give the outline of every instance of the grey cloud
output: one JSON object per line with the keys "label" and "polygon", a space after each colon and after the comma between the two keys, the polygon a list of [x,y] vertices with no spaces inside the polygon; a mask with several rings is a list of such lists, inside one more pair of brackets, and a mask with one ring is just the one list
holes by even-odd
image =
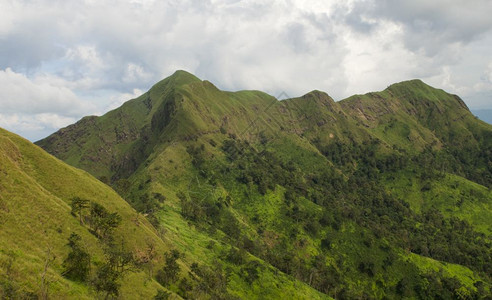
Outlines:
{"label": "grey cloud", "polygon": [[31,36],[29,35],[15,33],[11,36],[0,39],[0,68],[5,69],[3,68],[12,67],[18,69],[28,70],[39,66],[43,61],[55,58],[63,54],[63,49],[54,45],[54,43],[35,41],[42,38],[38,35]]}
{"label": "grey cloud", "polygon": [[375,24],[362,21],[364,17],[375,21],[376,23],[381,20],[389,20],[402,25],[405,32],[405,44],[411,51],[425,51],[426,55],[433,56],[439,53],[444,48],[443,44],[458,43],[468,43],[486,32],[490,31],[492,26],[492,18],[489,17],[492,10],[492,2],[488,0],[473,0],[469,1],[453,0],[438,0],[430,1],[426,0],[404,1],[383,0],[359,1],[352,12],[348,14],[347,21],[354,29],[363,30],[373,28]]}
{"label": "grey cloud", "polygon": [[[0,71],[10,68],[15,74],[22,74],[30,83],[25,86],[34,97],[40,86],[49,86],[48,93],[64,90],[65,101],[79,107],[77,115],[62,102],[40,100],[31,106],[33,110],[21,109],[22,114],[56,113],[57,117],[45,116],[43,120],[52,120],[55,127],[59,120],[82,117],[82,114],[100,112],[122,101],[121,97],[134,95],[134,88],[144,91],[157,81],[179,69],[185,69],[228,90],[247,89],[261,89],[275,96],[284,91],[294,97],[313,89],[324,90],[338,100],[354,93],[380,89],[396,81],[417,77],[454,92],[463,91],[472,99],[475,92],[487,93],[492,90],[492,83],[479,78],[488,76],[484,69],[462,67],[480,60],[490,59],[491,43],[482,43],[480,52],[475,42],[489,36],[492,19],[487,16],[492,7],[486,0],[460,1],[416,1],[364,0],[343,2],[337,1],[302,1],[298,0],[254,1],[217,0],[213,1],[161,1],[143,0],[130,3],[117,1],[41,1],[13,1],[6,4],[10,11],[0,12]],[[0,98],[0,106],[13,114],[17,109],[9,102]],[[447,72],[462,70],[463,76],[449,79]],[[463,86],[473,86],[477,87],[464,90]]]}
{"label": "grey cloud", "polygon": [[[31,39],[29,46],[18,42],[14,38],[6,39],[15,46],[11,52],[25,51],[20,57],[33,62],[25,65],[35,70],[41,61],[63,66],[61,68],[55,67],[56,75],[73,82],[92,82],[90,86],[79,85],[83,89],[113,89],[124,92],[136,88],[145,88],[165,74],[173,72],[168,66],[186,68],[192,71],[206,71],[204,75],[220,73],[225,74],[237,73],[246,66],[257,64],[257,69],[266,68],[291,68],[296,66],[288,65],[271,65],[267,56],[303,54],[317,52],[312,49],[318,47],[318,55],[321,50],[315,43],[328,39],[319,28],[314,39],[307,39],[305,34],[314,32],[312,24],[302,24],[307,20],[288,3],[274,2],[270,3],[250,2],[223,2],[216,5],[208,1],[168,2],[155,1],[147,7],[121,4],[114,7],[115,3],[96,2],[88,5],[68,1],[69,4],[61,5],[58,11],[46,13],[52,17],[57,17],[56,23],[59,27],[51,28],[52,23],[43,27],[36,17],[34,20],[22,20],[21,25],[26,28],[46,28],[45,34],[52,33],[51,38]],[[90,61],[61,58],[60,49],[71,50],[80,45],[91,46],[107,65],[99,70],[90,68]],[[144,72],[149,75],[129,81],[127,68],[130,63],[141,67]],[[255,81],[239,75],[240,79],[226,87],[242,87],[252,88]],[[4,66],[19,70],[12,54],[6,53]],[[44,46],[49,44],[45,56],[33,51]],[[38,9],[30,5],[25,5],[29,15],[33,14],[29,10]],[[285,51],[289,46],[294,52]],[[85,76],[96,80],[84,80]],[[297,16],[303,23],[297,22]],[[12,31],[12,36],[19,33]],[[71,30],[71,34],[64,33]]]}
{"label": "grey cloud", "polygon": [[416,32],[427,32],[444,35],[444,38],[453,41],[461,41],[466,42],[471,40],[481,33],[489,30],[492,25],[492,18],[490,18],[490,11],[492,11],[492,3],[487,0],[472,0],[468,1],[454,0],[441,0],[429,1],[421,0],[400,2],[387,0],[378,2],[380,6],[376,7],[381,10],[385,16],[396,21],[400,21]]}

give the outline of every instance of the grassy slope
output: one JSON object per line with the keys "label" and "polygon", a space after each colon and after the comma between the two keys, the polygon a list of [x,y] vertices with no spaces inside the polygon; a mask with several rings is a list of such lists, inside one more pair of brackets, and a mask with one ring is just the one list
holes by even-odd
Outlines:
{"label": "grassy slope", "polygon": [[[353,96],[341,101],[340,104],[347,113],[355,118],[379,138],[392,145],[396,145],[410,151],[423,149],[427,145],[439,150],[445,142],[457,146],[477,146],[481,139],[491,133],[490,125],[475,118],[468,109],[464,103],[458,96],[449,94],[442,90],[433,88],[418,80],[412,80],[391,85],[386,90],[379,92]],[[491,141],[484,141],[490,145]]]}
{"label": "grassy slope", "polygon": [[[71,167],[49,155],[26,140],[0,129],[0,208],[0,260],[1,264],[0,279],[6,280],[21,292],[40,293],[41,277],[48,249],[56,257],[53,263],[49,266],[46,278],[50,282],[49,295],[58,298],[94,298],[93,292],[84,286],[70,281],[60,275],[62,269],[61,265],[69,250],[66,246],[68,236],[74,231],[81,236],[87,249],[95,261],[102,261],[103,255],[100,242],[70,214],[70,197],[78,196],[104,205],[108,210],[118,212],[124,219],[116,234],[119,240],[121,237],[129,250],[141,249],[148,242],[154,243],[159,253],[163,253],[168,247],[160,239],[151,225],[112,190],[85,172]],[[130,298],[142,297],[147,298],[154,295],[159,285],[153,281],[145,283],[146,277],[143,272],[128,273],[124,281],[121,297]],[[11,273],[7,274],[6,264],[13,259]]]}
{"label": "grassy slope", "polygon": [[[152,117],[172,98],[175,86],[199,80],[189,73],[177,71],[174,75],[159,82],[147,93],[125,103],[119,108],[109,112],[100,117],[87,117],[72,125],[60,130],[58,133],[36,143],[45,150],[72,165],[88,170],[96,177],[104,176],[111,177],[114,173],[114,169],[133,170],[135,164],[141,163],[152,150],[157,138],[150,133]],[[144,138],[146,139],[149,149],[143,147],[138,143]]]}
{"label": "grassy slope", "polygon": [[[186,254],[189,263],[199,260],[210,262],[223,255],[228,246],[223,244],[221,233],[207,233],[187,223],[180,214],[180,204],[174,194],[180,190],[187,190],[197,175],[185,146],[205,144],[209,161],[219,163],[223,154],[216,147],[210,146],[210,139],[220,145],[229,133],[248,140],[260,149],[259,136],[264,135],[270,139],[268,147],[286,161],[293,160],[305,170],[317,170],[332,166],[312,141],[325,145],[335,142],[360,143],[373,139],[381,140],[380,153],[391,153],[395,148],[415,155],[428,146],[437,151],[457,140],[459,145],[479,147],[480,143],[491,143],[486,137],[491,131],[490,126],[473,118],[459,98],[432,88],[419,81],[412,81],[396,84],[381,92],[355,96],[337,103],[322,92],[314,91],[302,97],[280,102],[263,93],[254,91],[222,92],[208,82],[199,80],[186,73],[180,72],[154,86],[147,94],[96,120],[103,131],[96,134],[93,126],[83,132],[88,136],[80,139],[72,128],[67,128],[65,135],[57,134],[38,143],[50,152],[96,175],[115,175],[108,158],[101,162],[88,159],[93,153],[112,152],[117,153],[116,157],[130,156],[145,143],[146,147],[136,170],[129,178],[132,183],[132,197],[137,198],[144,193],[160,192],[168,197],[158,217],[167,229],[169,239]],[[436,206],[447,216],[457,216],[467,220],[482,232],[490,233],[490,191],[459,176],[451,175],[433,183],[430,192],[421,192],[422,184],[403,171],[384,182],[388,189],[408,202],[416,212]],[[230,209],[242,223],[244,231],[253,238],[262,239],[254,233],[257,229],[251,219],[258,215],[266,222],[268,230],[282,232],[293,226],[280,222],[281,187],[263,197],[245,198],[243,188],[236,184],[234,178],[223,181],[236,200]],[[288,295],[297,289],[302,294],[313,293],[310,289],[289,279],[281,275],[274,277],[268,272],[262,275],[262,283],[271,283],[278,286],[249,287],[239,277],[233,277],[229,288],[238,295],[250,298],[268,290],[279,297],[284,290]],[[368,253],[359,232],[361,228],[347,225],[335,238],[333,256],[346,260],[350,270],[356,269],[358,253]],[[395,280],[416,266],[424,273],[429,263],[446,269],[447,265],[430,259],[404,253],[395,266],[384,275],[395,274],[394,278],[381,278],[383,284],[394,285]],[[361,286],[374,290],[374,297],[380,297],[379,288],[370,286],[376,281],[351,271],[345,276],[355,291]],[[119,143],[115,137],[115,129],[123,130],[125,136],[132,136],[129,128],[121,127],[120,123],[135,124],[140,130],[130,142]],[[80,154],[70,155],[57,145],[71,139],[79,145],[86,140],[91,141],[91,146],[76,146]],[[319,237],[311,238],[301,230],[301,237],[307,241],[307,246],[299,251],[306,254],[318,252]],[[387,254],[372,248],[371,260],[382,263]],[[302,208],[315,215],[319,214],[320,208],[306,200]],[[134,110],[143,112],[134,114],[135,121],[123,122],[115,116],[131,114]],[[457,192],[464,193],[462,206],[456,208]],[[463,266],[463,271],[445,274],[467,274],[471,271]],[[174,111],[171,118],[158,112]],[[153,105],[143,107],[148,98]],[[467,283],[466,275],[456,275]],[[207,247],[211,240],[215,242],[213,247]],[[405,261],[409,261],[414,267],[406,266]]]}
{"label": "grassy slope", "polygon": [[395,176],[394,174],[386,176],[386,184],[391,191],[400,198],[406,200],[410,205],[413,210],[419,212],[427,210],[432,207],[436,207],[447,216],[454,216],[467,221],[471,224],[478,230],[488,235],[492,234],[492,225],[490,221],[492,218],[492,191],[483,186],[468,180],[462,177],[451,174],[446,174],[441,178],[432,182],[429,190],[423,189],[427,182],[419,180],[412,171],[406,170],[399,173]]}
{"label": "grassy slope", "polygon": [[[222,92],[207,81],[201,81],[189,73],[180,70],[168,78],[156,84],[149,92],[98,118],[86,118],[36,143],[49,152],[71,164],[84,169],[97,177],[104,175],[110,177],[119,172],[126,178],[151,155],[161,151],[165,143],[194,139],[204,134],[218,132],[220,128],[246,139],[255,140],[260,132],[270,136],[276,136],[281,132],[292,136],[296,135],[309,140],[318,139],[325,143],[336,141],[351,141],[360,142],[373,138],[379,139],[391,148],[395,146],[411,153],[417,152],[428,146],[436,150],[452,140],[456,146],[476,146],[490,135],[490,125],[475,119],[458,97],[433,88],[418,80],[395,84],[381,92],[352,96],[336,104],[326,93],[314,91],[303,96],[279,102],[274,98],[259,91]],[[491,143],[488,138],[485,143]]]}
{"label": "grassy slope", "polygon": [[[357,121],[350,117],[337,110],[336,104],[324,110],[328,101],[322,102],[319,97],[307,96],[276,104],[269,108],[265,114],[260,110],[253,127],[242,136],[249,139],[262,132],[274,140],[268,144],[269,148],[284,157],[285,161],[293,160],[300,164],[304,170],[314,169],[330,164],[309,141],[309,137],[318,137],[326,141],[335,140],[350,140],[363,141],[372,135],[381,139],[391,146],[395,145],[412,150],[417,140],[421,142],[420,147],[430,144],[440,145],[440,141],[429,128],[422,125],[409,114],[402,112],[396,114],[395,122],[408,127],[408,133],[394,132],[372,130],[368,132],[356,125]],[[287,232],[292,224],[279,222],[284,216],[278,211],[282,200],[281,190],[257,199],[239,200],[243,198],[240,191],[232,197],[237,200],[234,207],[244,221],[246,230],[251,229],[250,233],[256,239],[261,240],[261,236],[255,236],[255,225],[251,222],[252,218],[257,217],[267,224],[265,229],[274,232]],[[406,253],[389,270],[385,270],[386,275],[378,280],[387,285],[395,285],[403,274],[428,271],[427,265],[431,262],[435,266],[434,270],[442,269],[442,276],[456,277],[472,290],[476,290],[472,283],[481,279],[466,267],[443,263],[413,254],[409,260]],[[338,252],[333,254],[333,259],[343,252],[342,258],[348,262],[347,268],[356,269],[358,253],[364,252],[372,261],[382,263],[387,256],[384,252],[375,250],[375,245],[371,251],[372,255],[368,256],[363,240],[358,233],[359,228],[354,231],[345,231],[337,236],[340,245],[334,244]],[[178,181],[159,179],[155,182],[165,182],[169,185],[166,191],[170,192],[186,188],[187,182],[193,179],[186,177],[193,173],[193,167],[186,171],[169,169],[167,160],[161,167],[155,167],[158,171],[155,176],[164,173]],[[482,223],[470,222],[478,227],[490,225],[484,213],[469,207],[478,197],[467,199],[464,206],[455,210],[455,215],[470,221],[480,218]],[[370,286],[376,281],[355,273],[345,275],[353,290],[373,289],[375,297],[382,297],[380,290]],[[219,134],[207,133],[203,134],[194,144],[204,143],[217,160],[221,153],[208,146],[208,140],[213,140],[220,143],[224,138]],[[304,252],[308,255],[317,254],[319,241],[304,234],[301,238],[308,241],[306,246],[298,251]],[[190,160],[182,147],[181,160],[174,161],[178,166],[190,165]],[[308,200],[303,209],[316,214],[322,209],[313,205]],[[228,131],[241,133],[249,124],[238,124],[242,127],[227,126]],[[174,156],[167,152],[160,154],[163,162],[169,157],[174,160]],[[204,92],[200,91],[193,99],[202,101]],[[295,134],[284,133],[281,127],[289,124],[288,130]],[[209,116],[211,112],[196,114],[202,118]],[[481,198],[481,203],[490,203],[489,198]],[[446,195],[441,195],[442,202],[447,203]],[[208,98],[204,100],[213,103],[216,98]],[[132,178],[143,178],[137,172]],[[485,206],[486,212],[490,214],[490,206]],[[433,193],[439,194],[439,189],[432,189]],[[160,164],[154,159],[152,166]],[[247,115],[247,107],[241,116]],[[440,209],[445,209],[443,205],[438,205]],[[196,249],[188,250],[194,254]],[[448,210],[445,215],[451,215]],[[315,122],[318,126],[311,126]],[[384,120],[379,121],[384,125]]]}
{"label": "grassy slope", "polygon": [[[319,255],[320,238],[329,233],[333,237],[331,256],[332,261],[340,260],[345,261],[343,266],[344,278],[356,295],[364,290],[372,290],[372,297],[380,298],[384,295],[378,287],[373,286],[375,281],[383,282],[385,286],[394,286],[407,274],[428,274],[430,265],[434,266],[432,270],[441,272],[441,276],[455,278],[472,290],[476,290],[473,284],[482,278],[466,267],[441,262],[414,254],[402,253],[400,258],[395,260],[392,266],[384,270],[380,267],[391,254],[381,248],[389,248],[397,252],[402,251],[387,245],[385,241],[378,241],[368,249],[364,242],[367,238],[362,228],[351,223],[343,225],[341,232],[326,229],[319,232],[317,237],[313,237],[301,230],[298,241],[304,240],[304,245],[296,250],[300,256]],[[190,159],[183,146],[174,145],[169,147],[151,162],[148,168],[143,169],[132,177],[136,185],[145,182],[148,178],[152,178],[152,182],[147,191],[157,191],[170,196],[161,213],[161,220],[180,249],[194,259],[211,262],[224,257],[228,248],[226,239],[224,244],[223,234],[211,234],[198,229],[184,220],[180,214],[180,204],[174,196],[175,191],[181,190],[188,191],[197,189],[196,185],[206,186],[207,182],[196,173],[192,167],[182,168],[191,164]],[[257,234],[258,224],[252,220],[256,218],[261,220],[262,230],[287,236],[291,230],[295,230],[296,225],[286,220],[281,210],[283,199],[283,188],[279,187],[274,191],[269,192],[264,196],[254,193],[247,198],[242,195],[247,191],[236,183],[233,177],[228,181],[221,181],[221,185],[227,186],[233,201],[232,207],[243,226],[243,231],[255,240],[262,241],[266,238]],[[318,169],[323,165],[330,164],[312,145],[304,144],[299,140],[293,143],[289,138],[279,138],[268,147],[275,150],[287,160],[294,160],[306,169]],[[486,214],[490,214],[490,198],[479,198],[473,197],[466,200],[461,208],[455,208],[453,215],[468,220],[479,229],[490,226],[489,218],[476,208],[484,208]],[[254,290],[237,277],[233,277],[230,288],[243,298],[254,298],[268,291],[277,297],[285,291],[289,296],[295,286],[303,294],[309,291],[290,284],[282,286],[281,292],[273,286],[255,286]],[[361,259],[376,263],[379,276],[375,279],[362,276],[354,270]],[[322,208],[305,199],[301,203],[301,210],[318,217]],[[196,142],[205,144],[210,138],[220,142],[220,136],[208,133]],[[208,144],[206,149],[215,155],[214,162],[220,165],[220,153]],[[462,180],[472,191],[474,188],[485,189],[460,177],[455,176],[457,180]],[[259,282],[277,282],[279,278],[270,278],[271,275],[263,274]],[[398,194],[391,181],[387,186]],[[482,206],[473,206],[478,198]],[[446,195],[442,195],[441,200],[446,203]],[[439,194],[439,190],[432,189],[432,193]],[[444,210],[445,206],[437,206]],[[445,215],[452,214],[448,210]],[[208,247],[212,242],[213,248]],[[403,184],[401,190],[406,189]]]}
{"label": "grassy slope", "polygon": [[[152,161],[147,168],[140,169],[132,178],[134,190],[132,197],[137,197],[144,193],[158,192],[166,195],[166,200],[158,215],[161,222],[166,229],[166,237],[174,243],[175,247],[186,255],[184,259],[188,265],[197,262],[213,265],[216,260],[220,261],[225,268],[233,269],[233,274],[228,284],[228,288],[232,294],[244,299],[255,299],[274,298],[323,299],[328,297],[318,292],[307,285],[294,279],[256,257],[249,255],[247,259],[257,261],[261,266],[258,279],[251,285],[238,275],[241,271],[239,267],[224,260],[230,248],[231,243],[222,232],[210,233],[191,224],[182,217],[180,201],[175,195],[177,191],[205,193],[215,189],[207,184],[190,165],[190,158],[182,144],[176,144],[168,147],[156,157]],[[135,188],[147,182],[150,177],[151,181],[143,190]],[[266,206],[260,206],[257,210],[265,210]],[[208,137],[218,139],[212,133]],[[236,215],[240,217],[239,211],[235,211]],[[247,226],[245,219],[243,224]]]}
{"label": "grassy slope", "polygon": [[[11,257],[15,257],[12,276],[0,272],[0,278],[13,282],[23,292],[40,293],[40,280],[46,251],[49,247],[57,258],[49,269],[50,295],[63,298],[94,298],[94,292],[82,285],[71,282],[60,275],[62,269],[61,264],[69,249],[65,245],[71,232],[75,232],[81,235],[94,260],[102,261],[103,255],[99,241],[79,224],[77,219],[70,215],[69,198],[77,196],[101,203],[110,211],[117,211],[123,218],[123,223],[117,232],[130,250],[143,250],[149,242],[154,243],[160,255],[170,248],[166,245],[172,244],[172,248],[182,251],[185,255],[182,260],[184,276],[192,263],[212,263],[213,259],[219,259],[229,248],[219,242],[211,249],[205,248],[213,239],[202,232],[188,226],[181,216],[177,198],[170,196],[166,201],[170,207],[163,210],[159,216],[165,225],[165,245],[145,218],[136,212],[112,190],[85,172],[66,165],[25,140],[12,134],[2,130],[0,137],[0,148],[1,170],[4,174],[0,182],[0,211],[2,223],[0,258],[5,265]],[[252,287],[236,276],[231,278],[229,288],[233,294],[252,299],[259,297],[279,297],[319,299],[327,298],[305,284],[298,282],[280,272],[267,267],[260,272],[261,280]],[[149,298],[156,294],[157,288],[163,288],[153,281],[149,282],[143,272],[127,274],[122,283],[121,295],[125,298]],[[158,260],[155,270],[162,264]]]}

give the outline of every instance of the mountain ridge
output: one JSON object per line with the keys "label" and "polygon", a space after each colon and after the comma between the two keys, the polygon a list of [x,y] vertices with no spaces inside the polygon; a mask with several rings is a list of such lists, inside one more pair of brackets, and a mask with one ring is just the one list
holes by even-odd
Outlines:
{"label": "mountain ridge", "polygon": [[[83,169],[110,185],[135,208],[166,228],[171,240],[191,257],[229,268],[232,280],[228,285],[228,291],[241,298],[259,298],[262,292],[278,298],[278,290],[272,288],[277,279],[263,280],[272,276],[265,270],[278,270],[322,293],[335,298],[432,297],[456,297],[461,292],[479,297],[488,294],[491,277],[484,271],[491,265],[489,239],[492,227],[488,220],[492,218],[492,126],[476,119],[459,97],[416,80],[394,84],[382,91],[353,96],[336,102],[325,92],[314,90],[302,96],[281,101],[260,91],[223,92],[208,81],[202,81],[184,71],[179,71],[152,87],[149,91],[101,117],[87,119],[36,143],[66,162]],[[172,285],[166,287],[185,297],[192,297],[182,289]],[[153,194],[165,195],[164,204],[155,200]],[[218,241],[212,245],[207,240]]]}
{"label": "mountain ridge", "polygon": [[[170,115],[178,110],[183,110],[198,116],[197,118],[182,113],[181,117],[183,118],[181,126],[187,128],[193,132],[201,130],[195,127],[201,127],[203,131],[217,130],[219,123],[226,122],[229,114],[225,113],[223,105],[227,99],[234,99],[238,97],[244,100],[243,94],[249,95],[254,94],[265,100],[256,104],[257,108],[253,107],[252,113],[255,115],[262,110],[261,107],[268,108],[267,113],[272,112],[269,107],[276,106],[282,106],[281,102],[272,97],[261,92],[251,91],[223,92],[205,81],[201,81],[193,75],[185,71],[179,70],[169,77],[155,84],[148,92],[137,98],[129,101],[122,106],[123,111],[130,107],[132,116],[128,113],[120,112],[119,119],[124,118],[128,128],[121,133],[116,133],[117,144],[125,140],[132,141],[141,136],[145,139],[149,139],[153,132],[159,132],[168,126],[174,116]],[[327,108],[336,112],[361,116],[363,122],[369,120],[376,120],[378,115],[384,112],[389,113],[389,107],[401,108],[398,103],[386,103],[385,107],[378,108],[382,110],[375,116],[362,112],[363,106],[349,102],[358,102],[363,95],[358,95],[336,102],[324,92],[314,90],[300,97],[291,99],[315,99],[324,103]],[[203,95],[211,95],[212,99],[207,98],[222,106],[216,107],[221,117],[210,120],[203,120],[193,128],[193,124],[203,116],[198,109],[204,109],[212,103],[201,102],[201,106],[197,103],[187,105],[185,101],[186,95],[191,95],[196,90]],[[417,83],[420,88],[429,89],[430,87],[418,79],[395,84],[380,93],[395,90],[395,87],[403,87]],[[56,144],[55,138],[56,134],[49,136],[50,141],[45,143],[45,149],[54,154],[64,157],[60,150],[51,149],[49,145]],[[143,128],[147,117],[153,115],[150,132],[143,133]],[[240,125],[245,128],[256,116],[251,116]],[[300,104],[295,108],[308,111],[312,108],[305,108],[306,104]],[[65,134],[69,129],[64,127],[59,134]],[[214,129],[202,127],[209,127],[205,124],[215,124]],[[233,110],[231,114],[238,116],[241,112]],[[175,123],[172,132],[180,131]],[[113,112],[107,112],[108,118],[113,118]],[[42,146],[44,139],[35,143]],[[84,119],[80,122],[89,122],[89,119]],[[318,120],[322,123],[328,120]],[[135,124],[134,120],[141,120]],[[175,97],[181,97],[180,101]],[[331,115],[331,119],[337,118]],[[364,126],[370,126],[364,122]],[[218,103],[218,99],[223,99]],[[185,118],[190,118],[187,122]],[[242,112],[246,111],[243,107]],[[136,112],[139,116],[135,117]],[[91,117],[91,121],[95,120]]]}
{"label": "mountain ridge", "polygon": [[[0,128],[0,297],[8,299],[40,298],[87,299],[104,298],[151,299],[158,296],[181,299],[182,290],[192,294],[192,298],[217,295],[232,297],[225,289],[225,272],[219,267],[209,268],[204,262],[208,258],[185,255],[180,245],[187,239],[186,232],[180,232],[181,238],[168,233],[169,228],[160,225],[156,219],[147,219],[145,215],[136,211],[113,190],[84,171],[73,167],[52,156],[27,140]],[[261,274],[276,284],[269,287],[270,293],[279,296],[300,298],[307,295],[315,300],[327,298],[305,284],[300,283],[282,273],[262,269]],[[79,264],[77,270],[83,269],[80,254],[74,256],[74,249],[87,255],[89,264],[87,278],[80,279],[69,276],[67,269],[71,263]],[[98,223],[93,220],[95,211],[107,216],[116,216],[116,228],[112,234],[95,229]],[[89,202],[84,215],[74,210],[76,199]],[[166,200],[162,194],[153,194],[154,199]],[[177,279],[181,279],[186,286],[178,288]],[[203,241],[204,234],[191,237]],[[173,281],[173,287],[163,287]]]}

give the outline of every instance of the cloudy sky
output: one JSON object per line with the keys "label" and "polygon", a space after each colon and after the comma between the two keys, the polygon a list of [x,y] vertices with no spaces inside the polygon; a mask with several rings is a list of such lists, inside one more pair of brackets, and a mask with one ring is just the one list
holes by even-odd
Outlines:
{"label": "cloudy sky", "polygon": [[492,0],[350,0],[344,1],[312,0],[269,1],[247,0],[180,0],[156,1],[148,0],[118,1],[88,0],[84,1],[0,0],[0,126],[32,140],[37,140],[89,114],[101,114],[144,92],[156,82],[179,69],[184,69],[227,90],[258,89],[277,97],[282,91],[294,98],[316,88],[325,91],[337,100],[359,93],[382,90],[392,83],[408,79],[419,78],[432,85],[460,95],[471,109],[492,108]]}

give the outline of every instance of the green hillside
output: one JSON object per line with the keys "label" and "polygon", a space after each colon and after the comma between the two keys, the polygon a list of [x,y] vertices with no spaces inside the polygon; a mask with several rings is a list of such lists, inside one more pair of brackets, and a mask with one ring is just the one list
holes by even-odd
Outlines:
{"label": "green hillside", "polygon": [[[215,298],[316,298],[331,297],[342,299],[367,298],[485,298],[490,295],[492,195],[492,126],[475,118],[460,98],[415,80],[395,84],[380,92],[358,95],[336,102],[324,92],[313,91],[301,97],[280,101],[260,91],[224,92],[184,71],[178,72],[152,87],[148,92],[101,117],[88,117],[38,142],[45,150],[72,165],[83,169],[110,185],[131,205],[165,233],[166,241],[183,255],[182,262],[190,267],[191,286],[184,280],[160,281],[166,288],[185,298],[194,298],[198,295]],[[203,286],[222,286],[222,292],[214,293]],[[204,274],[215,274],[219,277],[212,283],[207,281]],[[193,262],[200,262],[204,265],[200,268]]]}
{"label": "green hillside", "polygon": [[[168,234],[166,228],[157,225],[157,230],[139,213],[132,208],[110,188],[87,173],[69,166],[48,154],[38,147],[15,135],[0,129],[0,250],[0,298],[5,299],[91,299],[96,298],[151,299],[160,291],[174,299],[180,298],[173,290],[162,287],[164,270],[171,270],[167,258],[173,249],[180,251],[175,270],[177,278],[188,282],[191,294],[205,297],[211,294],[210,289],[225,282],[208,282],[215,279],[207,273],[213,271],[203,267],[202,261],[206,256],[186,254],[182,244],[200,236],[186,236],[175,238],[173,234]],[[82,223],[77,213],[72,214],[72,200],[75,196],[99,204],[111,213],[117,213],[122,219],[111,235],[96,231],[91,208],[87,208]],[[285,275],[265,270],[259,276],[272,286],[269,292],[277,297],[282,294],[291,297],[307,296],[319,299],[318,293],[302,284],[294,286],[294,280]],[[90,270],[85,280],[70,278],[66,261],[72,251],[68,240],[74,232],[81,240],[77,243],[90,257]],[[111,266],[116,275],[103,277],[104,266]],[[201,241],[211,242],[202,233]],[[199,281],[201,290],[192,288]],[[176,226],[185,226],[178,219]],[[224,286],[223,295],[229,294]],[[175,292],[179,291],[176,283]]]}
{"label": "green hillside", "polygon": [[[88,227],[80,224],[79,219],[71,215],[71,199],[76,196],[102,205],[108,210],[121,216],[122,222],[116,229],[114,235],[114,242],[130,253],[144,250],[147,244],[152,244],[161,255],[170,248],[161,239],[153,226],[132,208],[112,190],[85,172],[69,166],[51,156],[29,142],[15,135],[0,129],[0,212],[0,294],[3,299],[19,299],[41,297],[88,299],[100,294],[85,283],[71,280],[62,275],[65,269],[63,263],[70,250],[67,245],[70,234],[75,233],[80,236],[82,247],[91,255],[93,274],[105,260],[105,242],[91,233]],[[153,280],[149,281],[144,271],[137,269],[123,273],[121,277],[119,293],[123,298],[152,297],[161,287]],[[156,257],[156,264],[163,259]]]}

